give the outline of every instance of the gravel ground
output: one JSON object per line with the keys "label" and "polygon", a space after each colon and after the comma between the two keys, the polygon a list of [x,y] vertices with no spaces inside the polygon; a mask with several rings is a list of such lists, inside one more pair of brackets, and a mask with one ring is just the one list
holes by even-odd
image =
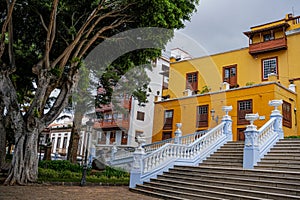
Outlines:
{"label": "gravel ground", "polygon": [[118,200],[159,200],[155,198],[131,192],[129,190],[127,186],[87,186],[83,187],[77,186],[65,186],[43,185],[32,185],[30,186],[0,186],[0,200],[47,200],[97,200],[111,200],[109,199]]}

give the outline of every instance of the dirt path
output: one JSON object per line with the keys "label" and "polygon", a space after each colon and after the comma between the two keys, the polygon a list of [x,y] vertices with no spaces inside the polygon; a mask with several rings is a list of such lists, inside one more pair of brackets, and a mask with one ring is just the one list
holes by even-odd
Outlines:
{"label": "dirt path", "polygon": [[111,200],[109,199],[118,200],[158,200],[158,199],[134,193],[129,191],[128,187],[124,186],[87,186],[83,187],[77,186],[69,186],[35,185],[30,186],[0,186],[0,200],[15,200],[13,199],[22,200]]}

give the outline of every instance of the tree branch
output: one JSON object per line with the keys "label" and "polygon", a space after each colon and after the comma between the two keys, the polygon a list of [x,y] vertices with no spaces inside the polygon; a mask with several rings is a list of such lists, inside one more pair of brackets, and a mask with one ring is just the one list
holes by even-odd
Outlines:
{"label": "tree branch", "polygon": [[58,0],[53,0],[53,8],[50,17],[50,21],[48,26],[48,30],[46,39],[45,52],[45,58],[44,56],[45,62],[45,67],[48,68],[50,67],[50,60],[49,58],[52,45],[55,37],[56,21],[56,17],[58,4]]}
{"label": "tree branch", "polygon": [[5,48],[5,40],[7,29],[7,25],[8,27],[9,23],[11,23],[12,16],[14,5],[15,7],[16,0],[6,0],[7,4],[8,11],[7,14],[6,18],[3,24],[1,32],[0,45],[0,58],[1,58],[4,52]]}

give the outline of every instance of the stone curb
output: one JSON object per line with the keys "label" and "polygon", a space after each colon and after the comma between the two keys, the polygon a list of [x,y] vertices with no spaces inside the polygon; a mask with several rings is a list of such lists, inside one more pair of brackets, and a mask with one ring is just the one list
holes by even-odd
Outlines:
{"label": "stone curb", "polygon": [[[40,181],[42,182],[38,182],[38,184],[48,185],[63,186],[80,186],[80,182],[48,182]],[[124,184],[110,183],[101,183],[103,182],[95,183],[88,182],[84,185],[87,186],[129,186],[128,184]]]}

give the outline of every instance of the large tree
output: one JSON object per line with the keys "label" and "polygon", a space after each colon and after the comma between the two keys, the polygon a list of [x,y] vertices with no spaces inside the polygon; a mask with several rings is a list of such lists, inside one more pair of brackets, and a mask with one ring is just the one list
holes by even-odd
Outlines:
{"label": "large tree", "polygon": [[[37,181],[38,158],[37,151],[38,134],[58,117],[67,104],[78,83],[83,59],[97,46],[113,36],[118,35],[113,39],[114,45],[119,44],[121,49],[127,44],[118,42],[134,40],[121,33],[132,29],[144,27],[159,27],[171,30],[184,27],[183,20],[189,20],[199,0],[67,0],[61,1],[57,0],[8,0],[0,2],[1,25],[0,46],[0,146],[3,150],[3,139],[7,133],[13,133],[15,140],[15,146],[11,169],[5,183],[6,185],[23,184]],[[133,65],[144,63],[160,55],[160,49],[141,45],[141,48],[134,49],[119,56],[112,62],[101,62],[103,71],[109,72],[109,83],[107,87],[114,85],[115,79],[123,74]],[[147,35],[147,39],[163,45],[171,38],[172,34],[163,35],[152,33]],[[107,48],[98,51],[106,58],[115,52],[107,52]],[[86,65],[96,71],[100,68],[91,63]],[[54,101],[51,101],[54,89],[59,90]],[[3,161],[3,153],[0,149],[1,161]],[[103,80],[107,80],[107,76],[104,76]]]}

